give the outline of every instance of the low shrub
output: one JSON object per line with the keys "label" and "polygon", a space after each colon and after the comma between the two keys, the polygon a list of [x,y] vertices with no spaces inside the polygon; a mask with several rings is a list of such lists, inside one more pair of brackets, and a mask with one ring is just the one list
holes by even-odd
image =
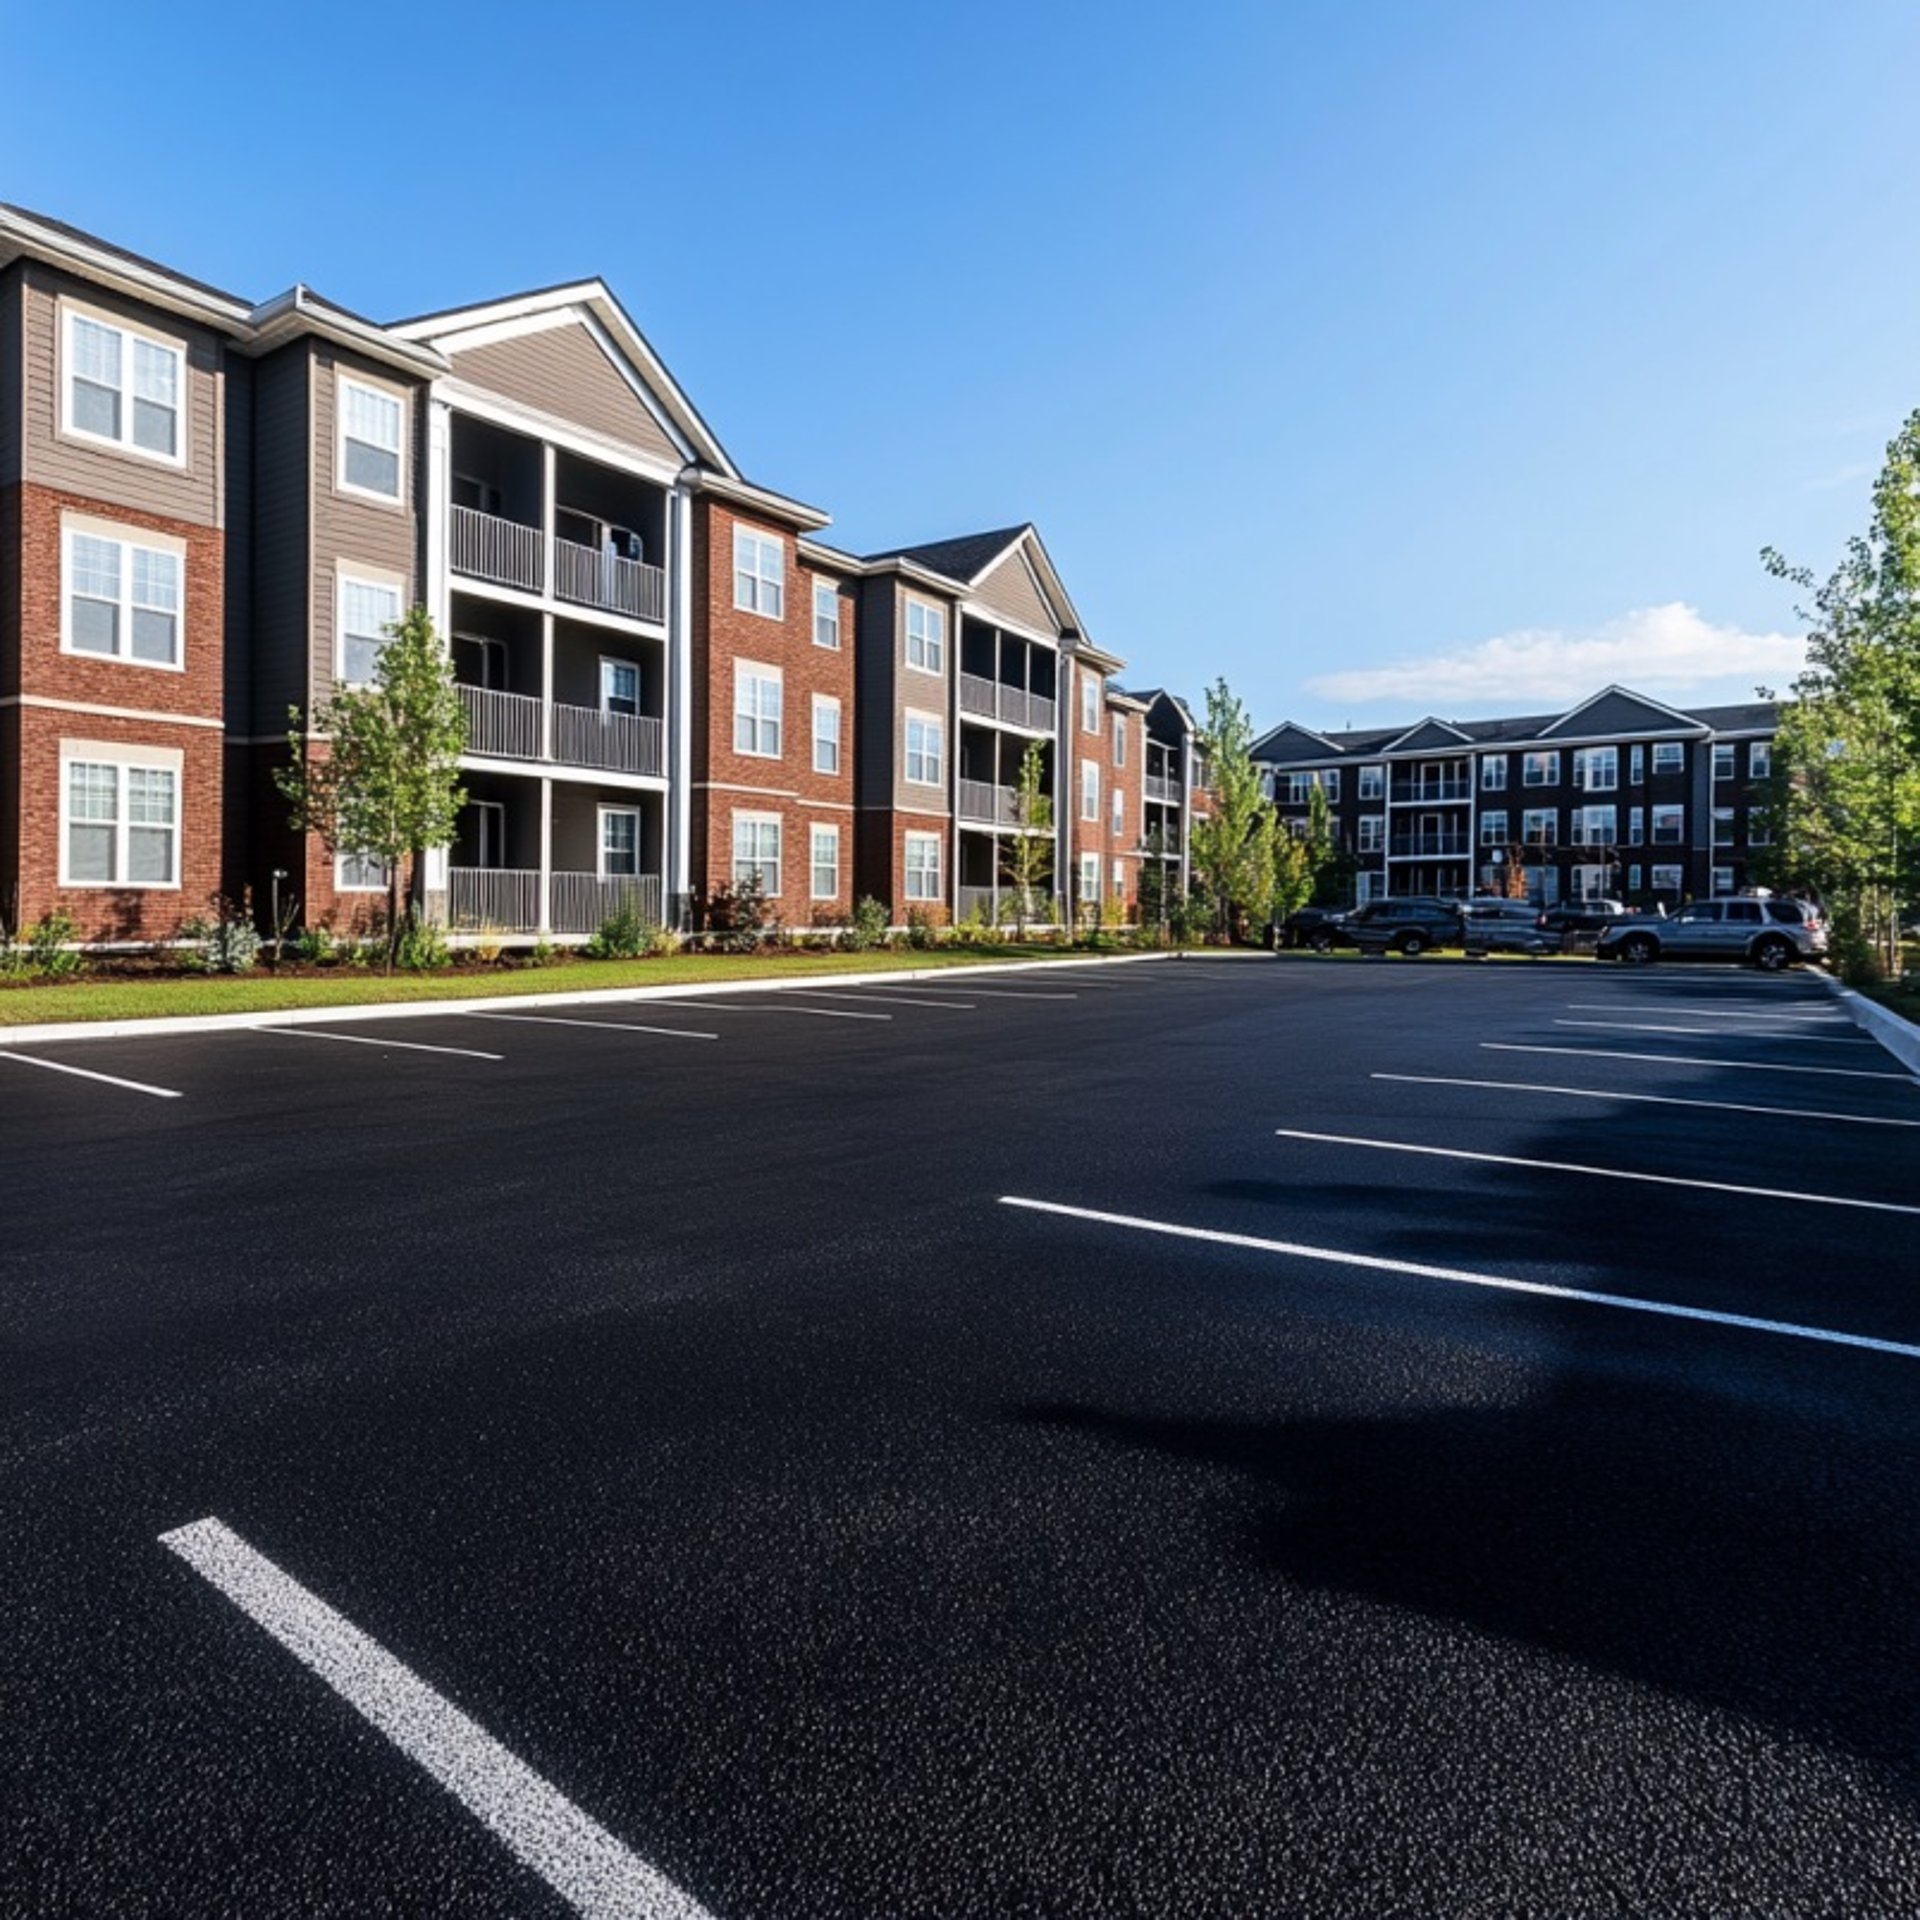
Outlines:
{"label": "low shrub", "polygon": [[209,902],[209,914],[186,924],[182,931],[194,944],[194,960],[208,973],[234,975],[252,970],[258,959],[263,944],[249,908],[243,904],[240,908],[216,894]]}
{"label": "low shrub", "polygon": [[59,909],[44,915],[25,930],[19,943],[26,956],[26,970],[30,976],[45,978],[66,977],[80,972],[84,963],[77,949],[80,928],[70,915]]}
{"label": "low shrub", "polygon": [[437,922],[410,911],[401,925],[394,947],[394,961],[401,969],[413,972],[436,971],[448,967],[452,957],[444,928]]}
{"label": "low shrub", "polygon": [[492,966],[500,962],[504,949],[504,942],[498,929],[490,925],[484,925],[476,931],[469,947],[470,954],[483,965]]}
{"label": "low shrub", "polygon": [[887,938],[889,919],[887,908],[873,896],[861,896],[855,903],[845,941],[846,947],[852,951],[870,951],[882,945]]}
{"label": "low shrub", "polygon": [[649,952],[651,939],[657,930],[644,914],[636,901],[627,901],[605,918],[584,949],[589,957],[598,959],[637,958]]}
{"label": "low shrub", "polygon": [[915,950],[930,950],[939,943],[939,926],[934,916],[927,908],[915,906],[908,909],[905,924],[906,945]]}
{"label": "low shrub", "polygon": [[764,888],[757,869],[749,869],[744,879],[713,888],[705,900],[703,916],[705,930],[715,950],[730,953],[752,953],[761,946],[769,917]]}

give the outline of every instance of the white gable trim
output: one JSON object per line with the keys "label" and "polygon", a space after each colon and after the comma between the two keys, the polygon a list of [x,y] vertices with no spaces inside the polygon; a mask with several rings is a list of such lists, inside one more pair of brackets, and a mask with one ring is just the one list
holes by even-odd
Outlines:
{"label": "white gable trim", "polygon": [[[1311,741],[1337,756],[1346,754],[1348,750],[1299,723],[1285,721],[1272,728],[1255,741],[1249,751],[1252,758],[1258,759],[1262,750],[1269,742],[1287,734],[1293,734]],[[1170,704],[1178,705],[1169,699]]]}
{"label": "white gable trim", "polygon": [[[1455,741],[1464,746],[1470,746],[1474,744],[1468,735],[1458,727],[1430,714],[1376,751],[1383,753],[1402,751],[1404,742],[1428,727],[1436,727],[1453,736]],[[1441,751],[1437,748],[1404,749],[1417,752]]]}

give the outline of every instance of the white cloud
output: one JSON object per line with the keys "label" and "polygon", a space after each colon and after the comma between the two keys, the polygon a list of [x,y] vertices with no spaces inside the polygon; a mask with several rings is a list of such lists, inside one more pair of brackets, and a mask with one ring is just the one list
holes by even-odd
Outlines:
{"label": "white cloud", "polygon": [[1708,622],[1691,605],[1675,602],[1635,611],[1592,630],[1527,629],[1498,636],[1452,651],[1316,676],[1305,685],[1322,698],[1353,704],[1387,700],[1444,714],[1510,708],[1523,701],[1572,703],[1614,683],[1666,698],[1750,698],[1755,685],[1782,686],[1800,670],[1804,656],[1804,637],[1774,633],[1757,634]]}

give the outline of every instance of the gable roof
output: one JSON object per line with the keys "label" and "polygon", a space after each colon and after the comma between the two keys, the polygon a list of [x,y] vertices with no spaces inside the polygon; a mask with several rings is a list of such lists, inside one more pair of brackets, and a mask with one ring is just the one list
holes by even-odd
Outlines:
{"label": "gable roof", "polygon": [[970,585],[994,562],[1007,552],[1029,528],[1025,523],[1019,526],[895,548],[867,556],[871,559],[908,558],[931,570]]}
{"label": "gable roof", "polygon": [[1270,757],[1266,749],[1282,750],[1283,736],[1294,736],[1338,754],[1347,751],[1327,736],[1292,721],[1284,721],[1253,742],[1250,752],[1251,757],[1258,760]]}
{"label": "gable roof", "polygon": [[1439,750],[1454,745],[1468,744],[1471,736],[1458,725],[1430,716],[1390,740],[1385,750],[1400,751]]}
{"label": "gable roof", "polygon": [[[1588,730],[1604,732],[1635,731],[1692,730],[1700,724],[1696,718],[1616,684],[1609,686],[1561,714],[1542,730],[1542,739],[1558,734],[1586,715],[1591,715]],[[1657,724],[1649,727],[1637,717],[1642,714]]]}

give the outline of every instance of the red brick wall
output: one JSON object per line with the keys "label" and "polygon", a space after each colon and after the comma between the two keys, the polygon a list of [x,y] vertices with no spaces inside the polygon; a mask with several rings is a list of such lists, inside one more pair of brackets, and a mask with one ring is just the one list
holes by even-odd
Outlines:
{"label": "red brick wall", "polygon": [[[841,646],[835,651],[813,644],[813,589],[817,573],[798,559],[793,533],[715,501],[701,500],[694,511],[692,688],[693,780],[690,843],[691,882],[697,896],[732,880],[732,816],[736,811],[775,815],[781,820],[781,888],[774,906],[789,926],[805,927],[818,912],[844,915],[852,906],[857,847],[853,801],[854,683],[854,601],[846,582],[839,591]],[[779,669],[782,677],[782,751],[779,760],[737,753],[733,739],[734,666],[743,659]],[[781,541],[786,554],[784,611],[777,621],[733,605],[733,538],[736,525]],[[840,890],[833,901],[814,901],[810,889],[810,828],[817,823],[840,829]],[[837,697],[841,710],[840,771],[832,776],[813,772],[812,696]]]}
{"label": "red brick wall", "polygon": [[[891,924],[902,925],[909,907],[925,910],[935,924],[949,924],[955,885],[952,819],[945,816],[888,809],[869,809],[860,817],[861,863],[859,891],[877,897],[888,909]],[[937,834],[941,848],[941,898],[936,902],[909,900],[906,893],[905,839],[908,832]]]}

